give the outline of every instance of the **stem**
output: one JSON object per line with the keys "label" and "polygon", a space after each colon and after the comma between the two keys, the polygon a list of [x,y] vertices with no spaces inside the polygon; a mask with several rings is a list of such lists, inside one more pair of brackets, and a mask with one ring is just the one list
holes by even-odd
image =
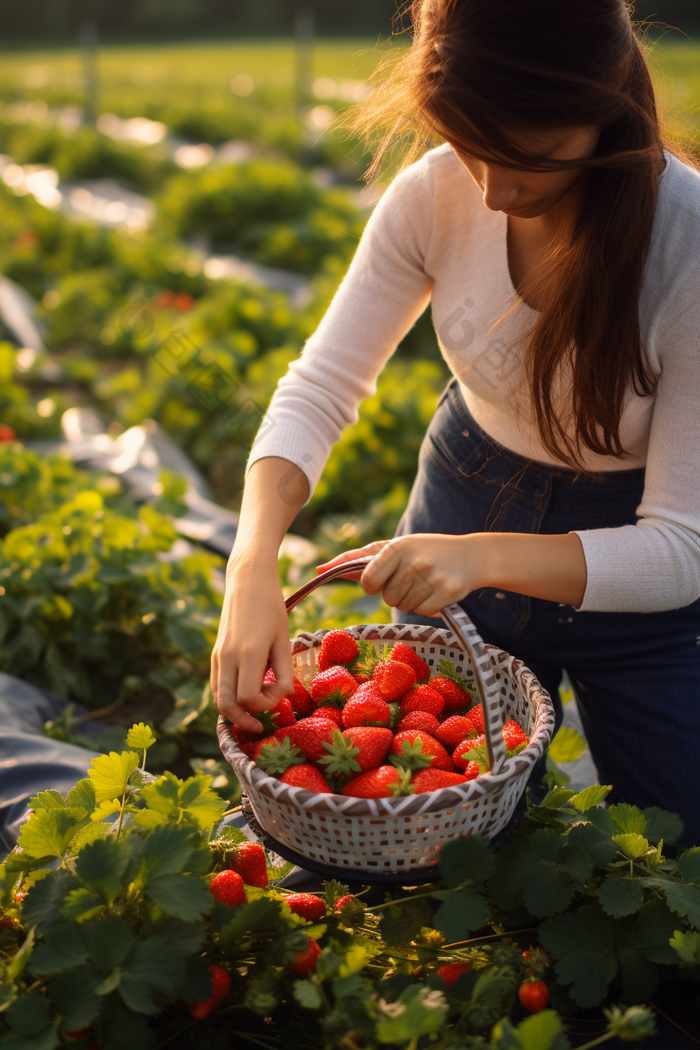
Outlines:
{"label": "stem", "polygon": [[646,1004],[663,1016],[668,1021],[682,1032],[685,1036],[698,1045],[700,1045],[700,1041],[695,1036],[691,1035],[688,1031],[675,1021],[667,1014],[652,1002],[646,1000]]}
{"label": "stem", "polygon": [[388,907],[427,897],[433,896],[435,891],[431,890],[426,892],[411,895],[411,896],[394,899],[381,904],[365,908],[367,912],[381,911]]}
{"label": "stem", "polygon": [[118,843],[122,827],[123,820],[125,808],[126,798],[126,785],[125,787],[122,799],[121,807],[115,841]]}
{"label": "stem", "polygon": [[591,1050],[591,1048],[598,1046],[614,1037],[614,1033],[609,1031],[601,1036],[580,1046],[577,1050]]}
{"label": "stem", "polygon": [[142,770],[145,771],[146,759],[146,748],[144,748],[143,751],[142,766]]}
{"label": "stem", "polygon": [[240,812],[243,806],[239,805],[228,810],[222,814],[222,819],[234,813]]}
{"label": "stem", "polygon": [[100,718],[105,717],[122,707],[124,700],[121,698],[104,707],[96,710],[89,710],[82,714],[77,716],[71,720],[70,727],[71,732],[77,726],[87,721]]}
{"label": "stem", "polygon": [[444,951],[461,946],[489,940],[518,935],[524,933],[535,932],[539,927],[527,928],[495,934],[472,938],[468,940],[454,942],[442,946],[439,950]]}

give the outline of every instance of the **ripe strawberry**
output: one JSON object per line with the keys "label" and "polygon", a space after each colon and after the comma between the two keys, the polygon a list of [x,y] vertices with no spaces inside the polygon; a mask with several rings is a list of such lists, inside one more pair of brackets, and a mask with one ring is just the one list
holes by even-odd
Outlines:
{"label": "ripe strawberry", "polygon": [[324,705],[320,706],[317,710],[305,720],[310,721],[315,721],[320,719],[332,721],[340,729],[344,728],[343,713],[340,708]]}
{"label": "ripe strawberry", "polygon": [[290,701],[285,698],[281,698],[273,708],[265,710],[250,712],[255,717],[263,724],[263,732],[269,734],[279,728],[283,728],[294,724],[296,720]]}
{"label": "ripe strawberry", "polygon": [[[299,678],[295,676],[293,677],[294,686],[293,691],[285,697],[290,702],[293,712],[298,716],[303,716],[310,713],[313,709],[313,705],[309,696],[308,692]],[[276,681],[275,675],[273,670],[270,667],[265,674],[263,682],[268,683]]]}
{"label": "ripe strawberry", "polygon": [[346,796],[362,798],[390,798],[413,793],[414,788],[410,781],[410,773],[406,770],[401,770],[392,765],[383,765],[361,773],[350,780],[342,787],[341,793]]}
{"label": "ripe strawberry", "polygon": [[333,790],[320,772],[311,763],[304,763],[299,765],[290,766],[279,778],[282,782],[291,786],[300,787],[315,793],[333,793]]}
{"label": "ripe strawberry", "polygon": [[216,899],[226,904],[231,908],[247,902],[247,898],[242,877],[234,870],[223,870],[216,875],[209,885],[209,890]]}
{"label": "ripe strawberry", "polygon": [[459,676],[454,669],[453,665],[447,660],[440,660],[439,665],[439,674],[430,680],[428,684],[443,695],[445,702],[445,711],[451,713],[468,707],[472,702],[472,696],[466,689],[466,680]]}
{"label": "ripe strawberry", "polygon": [[16,434],[13,428],[6,424],[0,422],[0,442],[7,442],[16,440]]}
{"label": "ripe strawberry", "polygon": [[545,1008],[549,1001],[549,993],[546,984],[540,980],[528,980],[520,986],[518,994],[519,999],[522,1006],[531,1013],[536,1013]]}
{"label": "ripe strawberry", "polygon": [[284,896],[287,903],[292,911],[292,912],[311,922],[315,922],[325,915],[326,909],[325,903],[323,899],[311,893],[293,893]]}
{"label": "ripe strawberry", "polygon": [[467,715],[479,734],[486,732],[485,731],[483,704],[478,704],[469,709]]}
{"label": "ripe strawberry", "polygon": [[325,718],[320,715],[307,719],[303,719],[290,728],[289,735],[292,745],[298,748],[309,761],[316,761],[328,753],[323,743],[330,743],[338,727],[334,721],[329,718]]}
{"label": "ripe strawberry", "polygon": [[427,685],[417,685],[404,694],[400,702],[400,707],[403,715],[415,710],[426,711],[436,716],[440,714],[444,707],[445,701],[441,694]]}
{"label": "ripe strawberry", "polygon": [[309,690],[312,701],[317,705],[328,705],[342,708],[349,696],[353,694],[357,687],[357,683],[348,670],[339,666],[332,666],[314,677],[310,683]]}
{"label": "ripe strawberry", "polygon": [[393,739],[391,730],[379,727],[361,726],[354,726],[334,735],[332,743],[325,750],[329,753],[318,761],[326,767],[326,775],[345,777],[377,767],[383,763]]}
{"label": "ripe strawberry", "polygon": [[475,761],[470,761],[467,765],[464,771],[465,779],[469,781],[476,779],[480,774],[479,764]]}
{"label": "ripe strawberry", "polygon": [[355,680],[360,684],[366,683],[370,681],[370,675],[368,671],[364,670],[354,670],[354,668],[351,672]]}
{"label": "ripe strawberry", "polygon": [[229,860],[229,868],[238,873],[246,885],[263,888],[268,885],[268,876],[265,849],[258,843],[249,842],[238,844]]}
{"label": "ripe strawberry", "polygon": [[423,710],[413,710],[402,717],[397,727],[398,732],[413,729],[418,729],[437,737],[437,731],[441,726],[435,715]]}
{"label": "ripe strawberry", "polygon": [[451,989],[458,979],[463,973],[468,972],[472,969],[471,963],[462,963],[454,962],[442,965],[436,972],[439,977],[443,978],[446,984],[448,989]]}
{"label": "ripe strawberry", "polygon": [[420,730],[409,730],[396,733],[389,750],[392,760],[412,770],[430,766],[454,772],[454,763],[441,743],[429,734]]}
{"label": "ripe strawberry", "polygon": [[345,705],[342,711],[342,723],[345,728],[364,725],[388,727],[392,713],[387,703],[380,696],[367,692],[359,698],[356,692]]}
{"label": "ripe strawberry", "polygon": [[360,683],[357,687],[351,698],[353,700],[369,696],[383,699],[382,694],[375,683],[368,679],[367,681]]}
{"label": "ripe strawberry", "polygon": [[397,700],[410,688],[416,684],[416,673],[413,668],[396,660],[384,660],[377,664],[372,673],[372,680],[377,686],[383,698],[388,702]]}
{"label": "ripe strawberry", "polygon": [[420,683],[427,681],[430,675],[430,669],[427,663],[418,655],[416,651],[409,646],[400,642],[398,642],[393,645],[389,659],[399,661],[406,664],[414,670],[416,677],[416,681]]}
{"label": "ripe strawberry", "polygon": [[75,1040],[83,1040],[88,1038],[91,1030],[89,1027],[81,1029],[64,1033],[67,1038]]}
{"label": "ripe strawberry", "polygon": [[412,781],[416,793],[432,792],[441,788],[467,783],[466,778],[461,773],[451,772],[442,769],[429,767],[421,770],[413,775]]}
{"label": "ripe strawberry", "polygon": [[232,724],[232,734],[236,743],[241,750],[249,754],[248,748],[250,744],[255,742],[257,738],[255,735],[235,724]]}
{"label": "ripe strawberry", "polygon": [[287,968],[293,973],[302,974],[308,973],[315,968],[317,960],[321,953],[321,950],[316,941],[307,938],[307,947],[304,949],[295,953],[296,958],[296,962],[287,964]]}
{"label": "ripe strawberry", "polygon": [[204,1018],[222,1002],[230,992],[231,986],[231,980],[227,971],[216,964],[209,964],[209,971],[212,978],[213,988],[212,993],[205,1002],[195,1001],[188,1004],[190,1015],[197,1020]]}
{"label": "ripe strawberry", "polygon": [[485,741],[485,737],[482,735],[474,738],[468,738],[457,745],[452,754],[453,763],[459,768],[463,770],[466,766],[468,761],[464,756],[470,751],[481,745]]}
{"label": "ripe strawberry", "polygon": [[319,671],[324,671],[335,665],[342,665],[348,668],[355,663],[359,654],[359,648],[355,639],[344,630],[332,630],[323,636],[317,662]]}
{"label": "ripe strawberry", "polygon": [[434,734],[436,738],[447,748],[451,750],[464,740],[472,736],[476,737],[477,731],[467,716],[452,715],[445,720],[439,727]]}
{"label": "ripe strawberry", "polygon": [[515,720],[510,720],[503,726],[503,734],[506,747],[508,751],[520,750],[529,743],[529,738]]}
{"label": "ripe strawberry", "polygon": [[[246,746],[246,753],[262,768],[275,775],[285,770],[292,760],[303,761],[303,757],[299,757],[300,752],[292,747],[289,732],[289,727],[283,727],[271,734],[258,739],[253,743]],[[259,761],[264,757],[265,762]]]}
{"label": "ripe strawberry", "polygon": [[357,899],[354,894],[347,894],[338,898],[335,903],[334,910],[337,913],[341,912],[345,905]]}

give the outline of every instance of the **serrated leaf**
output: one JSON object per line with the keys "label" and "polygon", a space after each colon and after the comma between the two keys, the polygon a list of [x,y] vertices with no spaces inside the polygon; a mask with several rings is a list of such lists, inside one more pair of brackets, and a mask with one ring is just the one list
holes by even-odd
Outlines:
{"label": "serrated leaf", "polygon": [[554,736],[548,750],[550,757],[557,763],[563,763],[575,761],[588,747],[585,739],[573,726],[562,726]]}
{"label": "serrated leaf", "polygon": [[109,829],[107,825],[103,823],[90,823],[78,830],[71,840],[70,845],[69,854],[73,856],[77,855],[84,847],[99,839],[103,839],[107,837],[109,833]]}
{"label": "serrated leaf", "polygon": [[48,809],[63,809],[66,805],[66,801],[57,790],[51,789],[40,792],[28,800],[28,807],[33,810]]}
{"label": "serrated leaf", "polygon": [[552,1010],[543,1010],[524,1019],[514,1029],[506,1018],[494,1028],[496,1050],[568,1050],[568,1042],[564,1037],[560,1017]]}
{"label": "serrated leaf", "polygon": [[18,997],[9,1007],[4,1016],[6,1022],[10,1029],[20,1035],[29,1036],[40,1035],[48,1026],[50,1021],[48,1000],[41,993],[35,992],[30,992]]}
{"label": "serrated leaf", "polygon": [[653,900],[644,904],[638,916],[623,920],[619,932],[619,942],[622,949],[633,949],[650,961],[663,964],[672,964],[676,959],[669,943],[671,937],[677,924],[676,920],[665,903],[659,900]]}
{"label": "serrated leaf", "polygon": [[643,901],[643,888],[639,880],[626,877],[622,878],[610,877],[604,881],[599,896],[599,902],[604,911],[609,915],[618,918],[632,914],[638,911]]}
{"label": "serrated leaf", "polygon": [[566,838],[565,842],[567,847],[562,854],[561,861],[561,866],[576,882],[583,883],[587,882],[591,877],[593,869],[593,862],[589,855],[584,851],[579,849],[574,849],[570,841]]}
{"label": "serrated leaf", "polygon": [[66,797],[66,804],[69,806],[75,806],[83,808],[89,814],[93,812],[96,803],[94,783],[87,777],[77,782],[69,791]]}
{"label": "serrated leaf", "polygon": [[141,722],[132,726],[128,731],[126,740],[127,746],[141,751],[146,750],[156,743],[156,738],[150,727]]}
{"label": "serrated leaf", "polygon": [[83,924],[81,928],[81,935],[89,956],[95,967],[103,973],[109,973],[116,967],[121,965],[134,944],[134,934],[125,919],[114,916],[107,916],[101,919]]}
{"label": "serrated leaf", "polygon": [[279,902],[270,898],[263,897],[237,907],[232,917],[219,931],[219,942],[225,950],[235,945],[244,934],[263,930],[272,929],[279,920],[281,913],[281,906]]}
{"label": "serrated leaf", "polygon": [[562,984],[571,986],[570,995],[581,1008],[597,1006],[605,998],[610,983],[617,973],[618,965],[614,952],[615,936],[615,920],[607,916],[596,906],[590,905],[545,921],[540,930],[540,942],[557,960],[555,969]]}
{"label": "serrated leaf", "polygon": [[26,921],[37,928],[37,932],[42,936],[50,932],[51,928],[60,921],[59,910],[66,896],[77,883],[76,878],[70,873],[66,871],[56,871],[51,873],[45,878],[30,888],[23,902],[23,913]]}
{"label": "serrated leaf", "polygon": [[135,752],[127,751],[119,753],[113,751],[106,755],[102,755],[93,759],[88,774],[95,787],[96,802],[111,801],[117,797],[122,798],[127,787],[129,778],[138,766],[138,756]]}
{"label": "serrated leaf", "polygon": [[694,847],[687,850],[678,858],[677,865],[677,869],[682,879],[686,882],[700,881],[700,847]]}
{"label": "serrated leaf", "polygon": [[180,918],[186,922],[193,922],[201,919],[212,910],[215,900],[203,881],[196,876],[173,874],[149,880],[145,889],[146,894],[167,914]]}
{"label": "serrated leaf", "polygon": [[55,925],[51,934],[46,937],[42,942],[36,945],[27,966],[29,972],[36,975],[58,974],[67,969],[81,965],[87,957],[87,951],[81,938],[78,927],[74,923],[62,922]]}
{"label": "serrated leaf", "polygon": [[180,874],[186,869],[193,853],[193,831],[191,827],[170,824],[157,827],[147,838],[140,841],[140,862],[139,877],[141,882],[145,883],[165,875]]}
{"label": "serrated leaf", "polygon": [[84,817],[83,811],[73,807],[60,809],[42,809],[35,811],[21,828],[17,843],[28,857],[40,858],[47,857],[62,859],[72,838]]}
{"label": "serrated leaf", "polygon": [[394,905],[387,907],[379,922],[378,930],[385,943],[392,947],[402,946],[413,940],[424,926],[432,924],[433,912],[426,900],[422,898],[417,900]]}
{"label": "serrated leaf", "polygon": [[101,822],[107,820],[113,821],[117,817],[121,810],[122,798],[115,798],[111,800],[105,800],[99,803],[93,811],[90,818],[94,822]]}
{"label": "serrated leaf", "polygon": [[579,812],[583,813],[588,809],[599,805],[605,799],[612,789],[612,786],[598,785],[591,785],[574,795],[569,801]]}
{"label": "serrated leaf", "polygon": [[624,834],[617,834],[613,836],[613,840],[616,844],[621,852],[629,859],[636,859],[645,855],[649,848],[648,840],[640,834],[630,833]]}
{"label": "serrated leaf", "polygon": [[58,1026],[53,1024],[37,1035],[25,1036],[11,1032],[3,1036],[1,1045],[3,1050],[54,1050],[59,1044],[59,1035]]}
{"label": "serrated leaf", "polygon": [[611,837],[607,835],[593,824],[578,824],[571,828],[566,837],[567,843],[571,847],[582,850],[589,856],[596,866],[607,866],[617,854],[617,848]]}
{"label": "serrated leaf", "polygon": [[682,963],[688,966],[696,966],[700,967],[700,933],[693,931],[685,931],[675,930],[673,936],[670,940],[670,945],[677,953]]}
{"label": "serrated leaf", "polygon": [[568,788],[561,786],[556,786],[550,790],[542,801],[541,808],[556,810],[561,808],[569,802],[576,792]]}
{"label": "serrated leaf", "polygon": [[121,977],[119,988],[120,995],[127,1006],[138,1013],[150,1014],[158,1012],[160,1007],[151,993],[160,992],[162,998],[170,999],[180,981],[183,970],[183,962],[180,956],[174,955],[167,941],[156,936],[143,941],[138,942],[128,960],[128,967]]}
{"label": "serrated leaf", "polygon": [[144,786],[141,793],[149,809],[135,813],[135,821],[143,826],[155,826],[151,822],[154,816],[157,823],[179,823],[183,821],[203,832],[210,831],[226,809],[226,802],[209,788],[213,777],[206,775],[198,774],[185,781],[178,780],[172,773],[167,773],[154,784]]}
{"label": "serrated leaf", "polygon": [[338,973],[340,978],[348,978],[360,972],[377,949],[377,945],[372,945],[372,952],[368,945],[358,944],[354,944],[348,950],[339,966]]}
{"label": "serrated leaf", "polygon": [[128,859],[124,850],[113,838],[96,841],[85,846],[75,861],[75,872],[84,887],[110,905],[125,885],[124,876],[127,867]]}
{"label": "serrated leaf", "polygon": [[667,903],[673,912],[686,918],[696,929],[700,930],[700,887],[693,885],[668,882],[664,887],[664,891]]}
{"label": "serrated leaf", "polygon": [[642,810],[646,821],[646,827],[642,833],[653,843],[657,844],[662,840],[667,844],[677,842],[683,832],[685,822],[676,814],[657,807],[650,807]]}
{"label": "serrated leaf", "polygon": [[98,1015],[102,1004],[95,991],[101,980],[100,976],[93,968],[82,966],[62,973],[48,987],[48,997],[61,1015],[61,1022],[65,1031],[73,1031],[80,1030],[90,1025]]}
{"label": "serrated leaf", "polygon": [[439,851],[439,869],[443,880],[449,889],[455,889],[463,885],[471,885],[485,882],[492,873],[496,863],[495,855],[484,839],[479,836],[457,836],[449,840]]}
{"label": "serrated leaf", "polygon": [[466,939],[471,933],[480,929],[485,925],[490,913],[490,908],[481,894],[458,891],[445,891],[445,896],[433,919],[433,926],[450,942]]}
{"label": "serrated leaf", "polygon": [[293,994],[295,999],[302,1007],[313,1010],[320,1009],[322,1002],[320,994],[315,985],[310,980],[296,980],[293,985]]}
{"label": "serrated leaf", "polygon": [[84,921],[97,915],[104,910],[104,903],[101,898],[93,894],[84,887],[80,887],[69,892],[60,909],[60,915],[67,919],[79,922]]}
{"label": "serrated leaf", "polygon": [[645,834],[647,820],[643,812],[638,807],[620,803],[612,806],[608,810],[618,832],[624,834],[636,834],[642,836]]}

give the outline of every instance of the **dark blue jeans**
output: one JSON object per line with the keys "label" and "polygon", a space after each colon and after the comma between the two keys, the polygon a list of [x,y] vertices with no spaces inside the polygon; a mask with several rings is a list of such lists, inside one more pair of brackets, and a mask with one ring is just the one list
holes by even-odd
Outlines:
{"label": "dark blue jeans", "polygon": [[[622,801],[642,807],[658,806],[681,814],[686,824],[682,842],[700,845],[700,815],[698,811],[700,726],[700,601],[681,609],[650,614],[577,612],[574,607],[488,588],[473,592],[462,603],[484,639],[525,661],[559,706],[558,689],[564,668],[572,681],[589,745],[602,783],[614,786],[609,801]],[[644,485],[645,468],[608,472],[599,481],[576,476],[574,471],[528,460],[502,447],[480,429],[469,412],[455,378],[444,390],[422,445],[417,476],[396,534],[418,533],[465,534],[484,531],[565,535],[573,530],[634,524]],[[443,621],[394,610],[393,621],[444,626]]]}

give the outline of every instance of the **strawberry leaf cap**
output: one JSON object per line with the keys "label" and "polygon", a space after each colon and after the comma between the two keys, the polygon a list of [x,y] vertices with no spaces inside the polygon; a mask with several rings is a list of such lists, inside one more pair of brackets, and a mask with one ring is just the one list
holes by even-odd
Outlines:
{"label": "strawberry leaf cap", "polygon": [[479,768],[479,773],[482,774],[489,769],[489,764],[487,748],[485,743],[483,743],[467,752],[463,752],[462,757],[468,761],[472,761],[476,762]]}
{"label": "strawberry leaf cap", "polygon": [[397,769],[400,773],[400,778],[391,788],[393,798],[394,797],[406,796],[415,792],[415,787],[411,782],[411,770],[397,766]]}
{"label": "strawberry leaf cap", "polygon": [[264,744],[257,759],[256,764],[265,771],[273,775],[281,775],[292,765],[299,764],[305,762],[305,757],[297,747],[292,747],[289,736],[282,741],[273,741],[268,744]]}
{"label": "strawberry leaf cap", "polygon": [[411,742],[407,740],[403,740],[402,753],[398,755],[391,756],[390,762],[398,768],[403,768],[410,772],[430,766],[433,756],[423,753],[423,744],[422,740],[418,738]]}
{"label": "strawberry leaf cap", "polygon": [[442,677],[454,682],[466,691],[473,695],[471,687],[464,678],[459,675],[456,671],[453,664],[448,660],[444,658],[440,660],[438,665],[439,673]]}
{"label": "strawberry leaf cap", "polygon": [[337,729],[333,734],[331,743],[324,741],[323,745],[329,753],[319,758],[319,764],[325,765],[325,771],[328,776],[334,776],[349,777],[354,773],[360,772],[361,767],[354,757],[360,753],[360,748],[356,746]]}

